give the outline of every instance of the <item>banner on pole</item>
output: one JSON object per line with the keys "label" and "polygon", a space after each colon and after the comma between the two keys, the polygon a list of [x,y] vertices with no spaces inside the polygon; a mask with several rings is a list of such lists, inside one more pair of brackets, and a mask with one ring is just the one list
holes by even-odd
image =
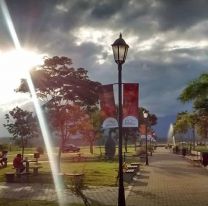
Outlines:
{"label": "banner on pole", "polygon": [[105,129],[106,128],[114,128],[118,127],[118,122],[116,118],[116,109],[114,97],[113,88],[113,84],[108,84],[110,85],[103,85],[101,89],[100,96],[100,100],[101,114],[103,121],[102,127]]}
{"label": "banner on pole", "polygon": [[124,84],[123,85],[123,127],[138,127],[138,101],[139,85],[136,83],[126,83]]}

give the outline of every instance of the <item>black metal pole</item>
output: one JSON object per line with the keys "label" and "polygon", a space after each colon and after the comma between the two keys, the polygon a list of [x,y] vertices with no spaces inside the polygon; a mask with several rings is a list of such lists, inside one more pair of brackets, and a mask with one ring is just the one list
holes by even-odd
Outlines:
{"label": "black metal pole", "polygon": [[118,107],[119,121],[118,120],[119,126],[119,149],[118,153],[119,157],[119,177],[118,200],[118,206],[125,206],[125,197],[123,181],[123,164],[122,147],[122,115],[123,117],[122,110],[122,65],[120,64],[118,64],[118,105],[119,103]]}
{"label": "black metal pole", "polygon": [[148,156],[147,143],[147,119],[145,124],[146,128],[145,130],[146,138],[146,165],[149,165],[148,160]]}

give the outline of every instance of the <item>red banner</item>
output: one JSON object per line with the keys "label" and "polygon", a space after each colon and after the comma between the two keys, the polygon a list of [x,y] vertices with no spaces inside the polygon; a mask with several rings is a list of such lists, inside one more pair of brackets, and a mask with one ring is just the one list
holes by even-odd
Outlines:
{"label": "red banner", "polygon": [[101,115],[103,119],[103,128],[113,128],[118,127],[118,123],[116,119],[116,109],[113,90],[113,85],[111,84],[107,85],[103,85],[101,89],[100,98]]}
{"label": "red banner", "polygon": [[124,84],[123,85],[123,127],[138,127],[138,101],[139,85],[135,83],[126,83]]}

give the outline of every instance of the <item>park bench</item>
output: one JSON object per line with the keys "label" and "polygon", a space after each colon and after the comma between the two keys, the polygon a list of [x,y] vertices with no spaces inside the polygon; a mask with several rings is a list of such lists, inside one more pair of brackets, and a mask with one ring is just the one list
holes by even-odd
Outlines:
{"label": "park bench", "polygon": [[141,163],[137,162],[133,162],[129,164],[133,165],[131,166],[135,166],[135,164],[138,168],[139,171],[140,169],[140,167]]}
{"label": "park bench", "polygon": [[140,163],[136,162],[132,162],[134,163],[130,163],[130,165],[128,165],[124,164],[123,169],[124,167],[123,172],[123,177],[124,181],[128,182],[132,181],[134,176],[140,173],[138,173],[140,169]]}
{"label": "park bench", "polygon": [[134,176],[135,176],[135,169],[128,169],[124,171],[123,174],[123,179],[124,181],[129,183],[130,182],[132,181]]}
{"label": "park bench", "polygon": [[62,175],[69,177],[71,179],[76,181],[84,178],[84,173],[65,173]]}
{"label": "park bench", "polygon": [[134,174],[136,175],[136,174],[139,170],[137,165],[127,165],[127,169],[130,170],[134,170]]}
{"label": "park bench", "polygon": [[78,183],[79,185],[79,183],[83,183],[84,173],[62,173],[60,172],[56,174],[56,176],[59,180],[60,181],[64,183],[62,186],[64,188],[68,188],[68,184],[67,186],[64,182],[64,177],[69,177],[72,184],[74,185]]}
{"label": "park bench", "polygon": [[6,172],[5,175],[6,181],[7,183],[11,183],[15,182],[15,172]]}
{"label": "park bench", "polygon": [[197,164],[198,166],[199,162],[200,164],[202,159],[201,156],[201,152],[196,151],[192,150],[190,154],[191,155],[186,155],[186,159],[190,160],[193,164]]}
{"label": "park bench", "polygon": [[39,169],[43,167],[42,166],[35,165],[31,166],[28,168],[33,170],[33,175],[38,175],[39,173]]}
{"label": "park bench", "polygon": [[17,180],[23,182],[27,181],[27,182],[29,181],[29,177],[30,173],[28,172],[19,173],[17,172],[6,172],[5,174],[6,182],[11,183],[16,181]]}
{"label": "park bench", "polygon": [[79,178],[77,179],[82,178],[84,177],[84,173],[58,173],[56,174],[58,178],[63,178],[65,176],[71,178]]}

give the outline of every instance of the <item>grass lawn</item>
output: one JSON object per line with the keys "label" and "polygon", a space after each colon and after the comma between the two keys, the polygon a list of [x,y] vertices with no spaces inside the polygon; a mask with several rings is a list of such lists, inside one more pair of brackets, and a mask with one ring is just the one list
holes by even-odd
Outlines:
{"label": "grass lawn", "polygon": [[[93,156],[89,151],[89,147],[81,147],[81,152],[80,150],[81,155],[87,158],[87,161],[76,162],[72,161],[72,157],[78,155],[75,153],[63,153],[61,160],[61,173],[84,173],[85,177],[85,184],[88,186],[116,186],[116,179],[118,171],[118,157],[115,158],[115,160],[105,160],[102,158],[100,158],[100,148],[95,146]],[[41,155],[39,160],[41,164],[42,168],[40,170],[40,174],[37,176],[30,175],[30,183],[36,182],[35,183],[41,182],[39,183],[52,183],[51,169],[50,168],[49,162],[41,162],[43,160],[48,160],[47,154],[43,154],[45,155]],[[0,169],[0,182],[4,182],[5,180],[4,174],[7,172],[14,171],[13,166],[10,164],[5,168]],[[33,153],[35,152],[35,148],[29,148],[25,150],[25,156],[29,158],[29,159],[33,159]],[[16,150],[8,153],[8,161],[11,162],[15,156],[21,150]],[[134,154],[134,147],[129,147],[127,155],[130,157]],[[70,183],[70,178],[64,177],[65,182],[68,184]],[[132,156],[131,161],[138,161],[138,158]],[[102,148],[103,154],[105,149]]]}
{"label": "grass lawn", "polygon": [[195,150],[196,150],[200,152],[208,152],[208,147],[206,146],[197,146]]}

